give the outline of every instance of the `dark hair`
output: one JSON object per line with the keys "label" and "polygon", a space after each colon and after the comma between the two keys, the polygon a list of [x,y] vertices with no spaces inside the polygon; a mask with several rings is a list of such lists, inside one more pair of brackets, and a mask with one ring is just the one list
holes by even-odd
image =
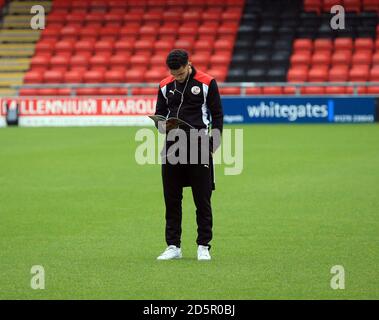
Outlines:
{"label": "dark hair", "polygon": [[181,49],[173,49],[168,55],[166,60],[166,64],[170,70],[176,70],[182,67],[183,66],[187,65],[188,61],[188,54],[185,50]]}

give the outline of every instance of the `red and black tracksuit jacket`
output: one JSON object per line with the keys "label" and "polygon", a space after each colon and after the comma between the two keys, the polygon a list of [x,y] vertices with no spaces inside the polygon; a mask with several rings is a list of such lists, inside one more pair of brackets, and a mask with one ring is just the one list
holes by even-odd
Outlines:
{"label": "red and black tracksuit jacket", "polygon": [[[156,115],[161,115],[169,117],[173,116],[185,121],[197,129],[208,128],[211,122],[212,129],[219,129],[221,134],[223,127],[223,114],[221,102],[217,84],[215,79],[206,73],[199,71],[192,67],[192,72],[189,76],[188,83],[178,83],[173,76],[169,76],[161,81],[159,87],[156,109]],[[183,102],[181,105],[182,94],[183,92]]]}

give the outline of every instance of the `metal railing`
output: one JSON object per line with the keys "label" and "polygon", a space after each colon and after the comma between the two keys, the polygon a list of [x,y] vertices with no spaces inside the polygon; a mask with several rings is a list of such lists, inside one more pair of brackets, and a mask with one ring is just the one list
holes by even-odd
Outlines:
{"label": "metal railing", "polygon": [[[357,96],[360,95],[359,90],[360,87],[378,87],[378,93],[373,93],[369,95],[379,96],[379,82],[308,82],[300,83],[278,82],[230,82],[226,83],[219,82],[218,85],[221,88],[240,88],[240,94],[237,96],[243,96],[252,95],[246,93],[248,88],[278,87],[285,88],[294,88],[294,96],[313,95],[308,93],[302,93],[300,89],[308,87],[349,87],[353,89],[352,93],[338,94],[339,95]],[[16,90],[18,97],[20,89],[45,89],[49,88],[66,89],[70,89],[70,96],[77,96],[76,89],[91,88],[113,88],[128,89],[126,96],[133,96],[132,89],[137,88],[157,88],[158,92],[158,83],[75,83],[51,83],[49,84],[32,84],[14,85],[10,87]],[[317,95],[334,95],[332,94],[325,93],[323,94],[314,94]],[[292,94],[286,94],[287,96]]]}

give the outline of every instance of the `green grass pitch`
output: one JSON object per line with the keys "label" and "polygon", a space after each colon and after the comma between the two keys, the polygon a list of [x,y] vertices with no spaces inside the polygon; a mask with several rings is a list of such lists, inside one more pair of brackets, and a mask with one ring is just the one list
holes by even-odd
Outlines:
{"label": "green grass pitch", "polygon": [[[184,195],[182,244],[184,259],[175,261],[156,261],[156,257],[164,250],[164,207],[159,165],[138,166],[134,160],[136,127],[76,128],[7,128],[0,131],[0,299],[379,299],[379,125],[257,125],[244,127],[244,170],[240,176],[223,176],[223,166],[216,166],[217,189],[213,195],[214,231],[212,262],[196,261],[196,233],[195,210],[190,190],[186,188]],[[32,290],[30,286],[32,265],[42,265],[45,270],[45,290]],[[340,264],[345,268],[345,290],[331,290],[331,267]]]}

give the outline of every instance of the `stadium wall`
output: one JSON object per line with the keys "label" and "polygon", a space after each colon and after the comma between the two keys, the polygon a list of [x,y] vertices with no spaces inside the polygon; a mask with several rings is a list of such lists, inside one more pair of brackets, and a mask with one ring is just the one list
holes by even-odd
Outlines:
{"label": "stadium wall", "polygon": [[[112,98],[90,97],[39,97],[35,98],[10,98],[1,100],[0,121],[0,127],[6,126],[6,109],[19,107],[19,126],[101,126],[152,125],[152,121],[146,116],[154,113],[156,101],[155,97],[116,97]],[[263,97],[222,97],[224,112],[224,122],[233,124],[258,123],[374,123],[378,113],[376,97],[335,97],[331,96],[313,97],[292,97],[267,96]]]}

